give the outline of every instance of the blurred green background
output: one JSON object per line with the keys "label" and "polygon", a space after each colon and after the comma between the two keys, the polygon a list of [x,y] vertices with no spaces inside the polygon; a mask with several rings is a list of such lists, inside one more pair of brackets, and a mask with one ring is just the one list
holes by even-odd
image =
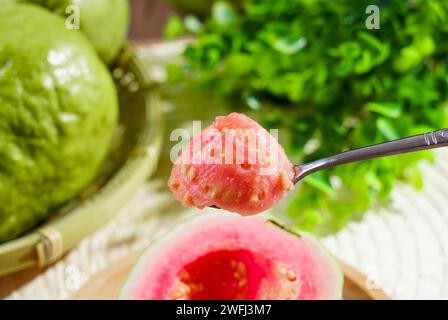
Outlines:
{"label": "blurred green background", "polygon": [[[177,39],[186,36],[193,40],[185,50],[182,61],[168,66],[169,82],[164,86],[167,92],[174,91],[178,105],[190,105],[191,116],[202,110],[219,106],[219,113],[237,110],[253,117],[268,128],[280,128],[280,138],[293,162],[303,163],[350,149],[420,133],[447,126],[448,50],[448,1],[352,1],[292,0],[192,1],[172,0],[179,13],[171,14],[165,25],[164,34],[167,39]],[[342,228],[352,219],[358,220],[370,206],[387,205],[392,190],[399,180],[421,189],[423,181],[418,164],[423,158],[432,161],[432,152],[422,152],[364,162],[331,169],[308,177],[276,212],[297,228],[309,230],[321,235],[332,233]],[[371,15],[365,11],[370,4],[379,7],[380,28],[369,30],[366,26],[366,19]]]}

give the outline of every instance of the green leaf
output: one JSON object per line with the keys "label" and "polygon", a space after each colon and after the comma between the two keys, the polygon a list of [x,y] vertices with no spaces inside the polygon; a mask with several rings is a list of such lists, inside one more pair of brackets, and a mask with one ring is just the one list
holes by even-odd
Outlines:
{"label": "green leaf", "polygon": [[189,32],[194,34],[198,34],[202,32],[203,30],[203,25],[199,19],[195,16],[191,15],[187,15],[184,19],[184,23],[185,29]]}
{"label": "green leaf", "polygon": [[392,118],[399,118],[402,114],[402,105],[398,103],[388,102],[371,102],[366,104],[366,109],[368,110],[387,117]]}
{"label": "green leaf", "polygon": [[184,34],[185,31],[184,28],[182,20],[179,16],[175,15],[171,15],[168,19],[164,31],[164,35],[167,39],[171,39],[176,38]]}
{"label": "green leaf", "polygon": [[377,128],[383,135],[386,139],[391,140],[395,140],[400,138],[394,127],[393,122],[386,118],[381,118],[376,119],[376,124]]}
{"label": "green leaf", "polygon": [[421,60],[421,55],[419,51],[419,50],[412,46],[409,46],[402,49],[398,57],[394,60],[394,64],[393,65],[395,70],[401,73],[403,73],[407,71],[411,68],[417,65]]}
{"label": "green leaf", "polygon": [[320,172],[319,172],[305,178],[303,182],[313,187],[329,196],[335,195],[334,194],[334,190],[326,176],[325,176]]}
{"label": "green leaf", "polygon": [[224,26],[228,26],[232,25],[236,23],[238,17],[232,5],[229,3],[225,1],[215,1],[212,7],[212,14],[213,20],[217,25],[222,27]]}
{"label": "green leaf", "polygon": [[344,77],[348,75],[352,72],[354,65],[353,60],[349,59],[344,59],[338,66],[336,69],[336,75],[341,76],[339,77]]}
{"label": "green leaf", "polygon": [[291,55],[296,53],[302,50],[306,46],[307,42],[305,38],[301,37],[301,38],[295,40],[291,40],[284,38],[276,38],[272,40],[269,42],[272,47],[279,52],[286,55]]}
{"label": "green leaf", "polygon": [[352,41],[349,41],[345,42],[340,45],[338,50],[339,56],[343,57],[352,58],[352,59],[356,58],[360,55],[362,50],[360,44],[356,42]]}
{"label": "green leaf", "polygon": [[253,96],[248,96],[246,100],[246,103],[251,109],[256,110],[260,109],[260,103],[258,99]]}
{"label": "green leaf", "polygon": [[434,40],[430,35],[424,34],[419,34],[414,36],[414,43],[413,45],[419,52],[421,56],[428,56],[432,55],[435,51],[436,47]]}
{"label": "green leaf", "polygon": [[254,62],[249,55],[241,53],[231,54],[227,59],[226,64],[227,72],[235,76],[239,76],[244,75],[252,71],[253,67],[253,62]]}
{"label": "green leaf", "polygon": [[382,181],[381,180],[373,170],[366,172],[365,178],[368,185],[373,189],[377,191],[381,191],[383,187]]}
{"label": "green leaf", "polygon": [[356,73],[361,74],[365,73],[371,70],[374,66],[372,55],[370,51],[363,51],[363,52],[360,59],[356,62],[355,67],[354,69]]}

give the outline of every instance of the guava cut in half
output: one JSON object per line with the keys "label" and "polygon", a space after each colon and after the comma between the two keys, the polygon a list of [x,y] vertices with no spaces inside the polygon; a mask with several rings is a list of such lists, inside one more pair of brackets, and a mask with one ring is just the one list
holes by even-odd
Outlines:
{"label": "guava cut in half", "polygon": [[149,247],[139,260],[124,285],[120,293],[120,299],[165,300],[257,300],[280,299],[298,300],[329,299],[341,299],[343,276],[338,264],[312,236],[306,233],[296,234],[286,230],[277,223],[259,216],[243,217],[230,213],[202,215],[179,225]]}

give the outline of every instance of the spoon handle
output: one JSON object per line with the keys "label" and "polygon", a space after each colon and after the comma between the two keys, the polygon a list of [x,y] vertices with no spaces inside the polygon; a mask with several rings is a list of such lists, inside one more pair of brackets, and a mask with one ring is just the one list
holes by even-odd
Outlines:
{"label": "spoon handle", "polygon": [[292,183],[296,183],[308,175],[320,170],[333,167],[344,164],[381,157],[406,153],[448,146],[448,129],[442,129],[437,131],[422,134],[379,144],[366,147],[345,152],[302,165],[295,166],[295,176]]}

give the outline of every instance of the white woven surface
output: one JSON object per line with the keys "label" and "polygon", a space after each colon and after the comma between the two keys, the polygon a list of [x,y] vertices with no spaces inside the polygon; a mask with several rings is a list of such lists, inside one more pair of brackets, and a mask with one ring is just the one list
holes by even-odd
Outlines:
{"label": "white woven surface", "polygon": [[373,284],[380,285],[389,294],[393,297],[404,299],[448,299],[448,150],[440,150],[436,152],[436,165],[422,164],[424,174],[425,186],[423,192],[418,192],[406,185],[401,185],[393,191],[392,204],[389,208],[368,212],[361,223],[352,223],[341,232],[324,240],[327,247],[339,257],[364,272],[371,280]]}
{"label": "white woven surface", "polygon": [[[338,234],[325,238],[324,242],[334,254],[363,271],[369,278],[367,285],[379,285],[394,298],[408,299],[413,298],[448,298],[448,208],[445,204],[448,197],[448,151],[437,151],[437,166],[423,165],[425,176],[425,187],[423,192],[418,192],[407,186],[401,185],[394,191],[391,207],[374,212],[368,212],[362,222],[351,224]],[[13,293],[9,298],[14,299],[67,299],[86,281],[109,264],[132,252],[144,247],[167,228],[186,216],[195,213],[196,210],[183,210],[175,203],[166,189],[163,181],[151,181],[143,186],[118,217],[91,237],[86,239],[67,256],[44,273]]]}

